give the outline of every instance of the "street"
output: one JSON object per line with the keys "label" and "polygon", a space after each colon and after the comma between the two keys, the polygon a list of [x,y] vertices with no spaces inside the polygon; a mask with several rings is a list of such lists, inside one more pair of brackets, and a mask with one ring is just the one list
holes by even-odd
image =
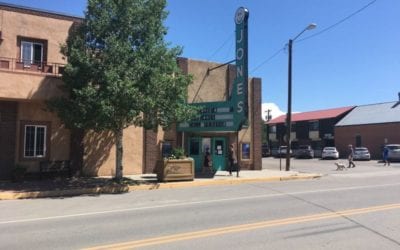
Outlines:
{"label": "street", "polygon": [[[342,163],[347,167],[348,163],[347,159],[327,160],[321,160],[320,158],[308,159],[299,159],[291,158],[290,165],[290,170],[308,173],[321,173],[327,175],[350,175],[358,174],[371,175],[386,175],[384,174],[392,175],[393,172],[400,171],[400,162],[392,162],[390,167],[388,166],[384,166],[382,162],[376,160],[364,161],[354,161],[357,167],[340,171],[336,171],[336,167],[335,162]],[[267,157],[262,159],[263,163],[263,169],[280,170],[278,169],[285,170],[286,162],[286,158],[279,158]]]}
{"label": "street", "polygon": [[[324,174],[323,178],[311,180],[254,183],[237,185],[200,187],[139,191],[118,195],[87,196],[68,198],[0,201],[0,222],[2,249],[131,249],[135,248],[152,249],[400,249],[400,163],[394,163],[389,167],[384,167],[375,161],[365,162],[356,162],[357,167],[341,171],[335,171],[334,161],[306,160],[295,160],[291,162],[294,171],[319,172]],[[263,168],[279,168],[279,159],[263,158]],[[282,167],[286,162],[282,158]]]}

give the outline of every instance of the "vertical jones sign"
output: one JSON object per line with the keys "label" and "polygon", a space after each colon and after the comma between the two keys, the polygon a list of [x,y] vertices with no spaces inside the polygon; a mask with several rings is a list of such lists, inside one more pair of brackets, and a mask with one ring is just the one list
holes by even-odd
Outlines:
{"label": "vertical jones sign", "polygon": [[247,123],[248,115],[248,23],[249,11],[243,7],[239,7],[235,14],[236,33],[235,38],[236,48],[235,52],[236,70],[236,74],[229,100],[225,101],[198,103],[191,104],[201,107],[201,109],[197,117],[189,121],[178,124],[177,131],[192,131],[196,132],[203,131],[237,131],[241,130],[242,126]]}
{"label": "vertical jones sign", "polygon": [[248,118],[248,22],[249,12],[245,7],[240,7],[236,12],[235,16],[236,32],[236,49],[235,53],[236,65],[236,75],[233,86],[232,95],[231,101],[234,106],[235,116],[235,123],[237,126],[237,131],[241,129],[242,125],[246,123]]}

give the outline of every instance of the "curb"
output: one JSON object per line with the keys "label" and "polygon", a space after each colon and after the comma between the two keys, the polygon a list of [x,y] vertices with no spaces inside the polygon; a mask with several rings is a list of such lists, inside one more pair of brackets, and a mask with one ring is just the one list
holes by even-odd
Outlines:
{"label": "curb", "polygon": [[154,184],[145,184],[138,186],[129,186],[129,191],[144,190],[167,189],[177,188],[194,187],[208,186],[225,185],[236,185],[248,183],[259,182],[272,182],[294,180],[299,180],[314,179],[319,178],[323,175],[317,174],[309,174],[305,175],[299,175],[287,176],[283,177],[279,176],[259,178],[253,178],[233,179],[208,180],[196,182],[166,182]]}
{"label": "curb", "polygon": [[246,183],[263,182],[272,182],[294,180],[303,180],[319,178],[323,175],[319,174],[300,174],[302,175],[284,176],[278,176],[259,178],[255,178],[231,179],[209,180],[193,182],[194,181],[180,182],[168,182],[152,184],[130,185],[132,186],[124,185],[112,185],[100,187],[76,189],[60,190],[43,191],[23,192],[15,192],[11,191],[5,192],[0,192],[0,200],[32,199],[37,198],[67,197],[85,195],[115,194],[135,191],[144,190],[172,189],[175,188],[198,187],[205,186],[230,185],[237,185]]}
{"label": "curb", "polygon": [[23,192],[15,192],[11,191],[5,192],[0,192],[0,200],[4,200],[27,199],[41,198],[64,197],[68,197],[84,195],[114,194],[129,192],[129,186],[125,185],[109,185],[109,186],[89,188],[72,189],[62,190],[41,191]]}

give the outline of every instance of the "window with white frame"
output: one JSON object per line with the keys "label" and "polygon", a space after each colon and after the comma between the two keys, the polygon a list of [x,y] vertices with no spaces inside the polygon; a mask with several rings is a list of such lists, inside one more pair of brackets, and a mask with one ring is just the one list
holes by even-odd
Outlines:
{"label": "window with white frame", "polygon": [[276,133],[277,129],[277,126],[275,125],[271,125],[270,128],[270,133]]}
{"label": "window with white frame", "polygon": [[46,154],[46,133],[47,127],[42,125],[25,125],[24,128],[24,157],[29,158],[44,158]]}
{"label": "window with white frame", "polygon": [[319,129],[319,121],[317,120],[315,121],[310,121],[309,124],[309,130],[312,131],[318,131]]}
{"label": "window with white frame", "polygon": [[43,61],[43,44],[38,42],[22,41],[21,42],[21,59],[24,64],[25,67],[29,67],[32,64],[38,64],[40,65]]}

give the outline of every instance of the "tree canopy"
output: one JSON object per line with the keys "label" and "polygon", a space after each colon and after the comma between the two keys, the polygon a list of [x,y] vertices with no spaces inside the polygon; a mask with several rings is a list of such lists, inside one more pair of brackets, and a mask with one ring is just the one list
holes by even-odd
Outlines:
{"label": "tree canopy", "polygon": [[69,59],[62,77],[67,96],[53,100],[49,103],[51,108],[56,111],[65,124],[70,128],[92,129],[97,131],[110,130],[116,135],[117,147],[121,147],[121,154],[116,157],[122,157],[122,147],[118,141],[122,144],[122,132],[124,128],[133,125],[156,130],[159,126],[167,128],[173,123],[185,120],[193,116],[196,110],[186,103],[188,86],[191,82],[191,76],[183,74],[177,64],[177,58],[182,52],[181,47],[173,47],[164,41],[167,30],[163,23],[167,16],[166,0],[89,0],[84,20],[80,23],[72,26],[66,43],[62,48],[62,53]]}

